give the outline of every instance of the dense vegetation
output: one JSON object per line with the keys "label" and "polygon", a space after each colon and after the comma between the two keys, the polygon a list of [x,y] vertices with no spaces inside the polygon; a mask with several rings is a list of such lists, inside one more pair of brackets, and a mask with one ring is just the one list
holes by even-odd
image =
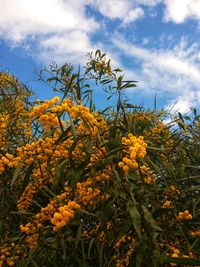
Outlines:
{"label": "dense vegetation", "polygon": [[[86,67],[77,71],[70,65],[66,64],[60,68],[55,65],[40,72],[40,79],[50,85],[60,95],[48,100],[35,100],[31,102],[30,91],[8,72],[0,72],[0,203],[0,266],[44,266],[48,267],[65,266],[117,267],[132,266],[140,267],[173,266],[200,266],[200,117],[194,108],[189,116],[178,114],[172,115],[163,110],[147,110],[129,103],[125,96],[126,89],[136,86],[134,81],[124,81],[120,68],[113,70],[105,55],[99,51],[91,53]],[[95,95],[91,88],[96,86],[102,88],[108,93],[108,98],[114,96],[117,100],[116,105],[102,110],[96,110],[92,100]]]}

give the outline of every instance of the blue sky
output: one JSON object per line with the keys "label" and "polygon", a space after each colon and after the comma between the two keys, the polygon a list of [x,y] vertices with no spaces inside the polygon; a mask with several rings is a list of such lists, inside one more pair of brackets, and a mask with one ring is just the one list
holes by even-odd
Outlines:
{"label": "blue sky", "polygon": [[[23,81],[31,86],[36,95],[43,99],[52,97],[53,92],[36,81],[35,69],[40,70],[43,66],[48,65],[53,61],[61,64],[68,62],[75,65],[84,64],[86,60],[85,53],[99,49],[105,51],[112,60],[112,64],[123,69],[127,79],[139,80],[138,87],[127,92],[130,102],[137,104],[143,104],[147,107],[153,105],[155,94],[157,95],[158,108],[164,107],[168,109],[176,103],[175,108],[182,112],[187,112],[191,106],[199,108],[200,101],[200,0],[66,0],[0,0],[0,68],[9,70]],[[96,102],[100,107],[104,104],[102,91],[97,91],[96,96]]]}

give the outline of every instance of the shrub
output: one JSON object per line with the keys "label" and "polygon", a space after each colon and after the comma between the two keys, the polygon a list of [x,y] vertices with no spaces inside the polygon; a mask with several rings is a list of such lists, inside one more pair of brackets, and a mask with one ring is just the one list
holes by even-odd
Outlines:
{"label": "shrub", "polygon": [[[109,61],[99,50],[89,55],[89,60],[85,69],[80,71],[67,64],[59,68],[55,65],[51,65],[49,70],[41,71],[40,78],[50,84],[59,95],[49,100],[42,101],[37,99],[32,103],[29,98],[30,92],[9,73],[0,72],[0,87],[1,93],[0,106],[1,118],[0,141],[1,145],[0,156],[1,208],[0,227],[1,244],[0,251],[0,266],[99,266],[103,267],[116,266],[195,266],[200,265],[199,253],[200,221],[199,181],[200,155],[200,118],[194,108],[192,116],[178,114],[174,116],[163,110],[148,110],[128,103],[124,93],[127,88],[135,87],[135,81],[124,81],[121,69],[112,69]],[[108,93],[108,98],[116,96],[116,106],[97,111],[93,103],[93,90],[94,83]],[[170,123],[165,122],[168,116],[172,116]]]}

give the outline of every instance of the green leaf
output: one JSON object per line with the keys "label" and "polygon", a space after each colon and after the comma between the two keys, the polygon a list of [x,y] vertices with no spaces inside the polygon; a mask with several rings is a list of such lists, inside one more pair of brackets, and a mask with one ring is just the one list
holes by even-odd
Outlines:
{"label": "green leaf", "polygon": [[0,245],[2,243],[3,235],[3,221],[1,218],[0,223]]}
{"label": "green leaf", "polygon": [[79,178],[80,178],[88,164],[90,160],[90,155],[91,154],[87,153],[84,161],[77,167],[73,170],[74,175],[77,181]]}
{"label": "green leaf", "polygon": [[173,208],[159,208],[155,210],[152,216],[153,216],[154,219],[162,216],[163,214],[168,212],[169,211],[173,210]]}
{"label": "green leaf", "polygon": [[103,265],[103,253],[104,247],[102,244],[99,250],[99,267],[102,267]]}
{"label": "green leaf", "polygon": [[72,119],[71,118],[70,116],[69,118],[70,120],[71,132],[75,140],[76,140],[76,131],[74,123]]}
{"label": "green leaf", "polygon": [[117,80],[117,88],[119,91],[122,87],[122,84],[123,76],[119,76]]}
{"label": "green leaf", "polygon": [[11,188],[18,177],[20,172],[22,168],[22,162],[20,161],[14,173],[13,178],[11,182]]}
{"label": "green leaf", "polygon": [[34,166],[33,162],[29,167],[28,170],[27,170],[23,180],[22,187],[20,194],[21,195],[22,195],[30,180],[30,177],[34,167]]}
{"label": "green leaf", "polygon": [[152,214],[143,206],[142,207],[142,211],[143,209],[145,220],[146,218],[147,223],[149,223],[154,230],[159,231],[163,231],[157,224],[153,218]]}
{"label": "green leaf", "polygon": [[172,257],[160,256],[160,262],[163,263],[175,263],[187,265],[192,266],[200,265],[200,259],[192,258],[176,257]]}
{"label": "green leaf", "polygon": [[98,48],[98,50],[96,50],[95,55],[95,57],[99,56],[100,58],[101,54],[101,52]]}
{"label": "green leaf", "polygon": [[77,232],[75,242],[73,254],[74,255],[77,248],[78,247],[78,243],[79,243],[81,239],[82,229],[82,225],[80,225]]}
{"label": "green leaf", "polygon": [[154,103],[154,109],[156,112],[157,106],[157,94],[155,94]]}
{"label": "green leaf", "polygon": [[184,120],[182,115],[179,111],[178,114],[178,116],[180,120],[184,123]]}
{"label": "green leaf", "polygon": [[95,240],[95,239],[96,238],[92,237],[89,244],[88,253],[88,259],[90,256],[90,252],[93,244]]}
{"label": "green leaf", "polygon": [[132,220],[132,224],[135,229],[135,230],[141,240],[141,216],[139,212],[137,207],[137,203],[131,200],[132,201],[128,201],[127,206],[127,211],[128,211],[130,215]]}
{"label": "green leaf", "polygon": [[185,116],[184,119],[186,120],[190,120],[192,119],[188,116]]}

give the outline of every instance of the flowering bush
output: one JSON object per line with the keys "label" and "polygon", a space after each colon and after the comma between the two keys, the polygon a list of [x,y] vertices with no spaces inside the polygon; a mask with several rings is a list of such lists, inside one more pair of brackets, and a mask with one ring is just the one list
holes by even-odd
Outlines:
{"label": "flowering bush", "polygon": [[[194,109],[191,118],[180,114],[173,116],[162,110],[149,111],[131,104],[124,98],[124,90],[135,85],[134,81],[124,81],[119,69],[112,69],[106,55],[97,50],[95,54],[91,53],[84,73],[74,70],[72,66],[67,64],[60,68],[54,65],[47,72],[46,82],[52,86],[59,96],[44,101],[37,99],[33,103],[30,99],[30,92],[13,76],[4,72],[0,72],[0,147],[1,214],[0,219],[0,266],[97,266],[104,267],[114,266],[118,267],[133,266],[200,266],[200,205],[199,196],[200,184],[199,180],[200,156],[200,118]],[[116,106],[98,112],[93,104],[92,93],[93,80],[111,96],[115,96],[117,100]],[[171,116],[170,124],[166,122],[167,116]],[[42,71],[39,79],[44,80]]]}

